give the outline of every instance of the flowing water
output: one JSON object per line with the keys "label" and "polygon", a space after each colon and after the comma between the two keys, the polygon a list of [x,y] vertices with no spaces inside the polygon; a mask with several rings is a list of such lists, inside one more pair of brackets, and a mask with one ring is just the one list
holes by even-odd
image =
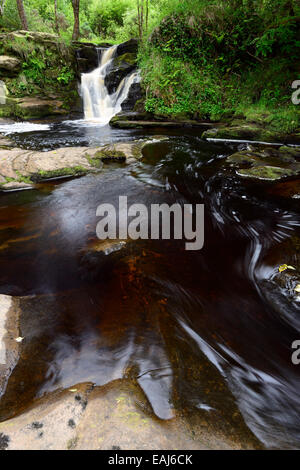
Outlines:
{"label": "flowing water", "polygon": [[84,105],[84,115],[86,120],[93,120],[104,125],[108,124],[111,118],[116,114],[121,111],[121,106],[123,102],[127,97],[131,85],[139,80],[139,76],[138,72],[134,72],[124,78],[119,84],[117,89],[114,93],[109,94],[105,84],[105,78],[112,64],[115,52],[116,52],[117,46],[113,46],[104,50],[102,50],[99,55],[99,67],[90,73],[82,74],[81,79],[81,89]]}
{"label": "flowing water", "polygon": [[[245,144],[203,142],[199,136],[200,132],[180,129],[173,132],[168,141],[146,147],[144,159],[131,165],[107,166],[102,173],[59,183],[45,183],[30,191],[0,194],[0,293],[24,296],[21,333],[25,337],[21,358],[11,375],[0,403],[0,416],[2,420],[26,408],[34,399],[59,388],[85,382],[101,385],[125,376],[134,376],[147,397],[155,415],[163,420],[171,418],[175,409],[200,410],[206,416],[219,416],[220,427],[231,401],[237,405],[249,427],[266,447],[299,448],[300,437],[299,370],[291,361],[291,343],[299,337],[299,307],[293,302],[287,303],[270,280],[280,264],[284,262],[288,243],[299,238],[300,217],[297,201],[280,196],[276,191],[277,185],[251,183],[224,169],[224,157]],[[185,250],[183,240],[131,240],[115,252],[99,251],[96,236],[96,208],[100,203],[109,202],[118,206],[119,195],[128,195],[128,203],[205,203],[205,241],[203,250],[191,252]],[[144,132],[114,131],[108,128],[66,123],[59,126],[69,145],[87,140],[91,146],[99,142],[99,128],[112,139],[136,138]],[[62,136],[51,128],[14,134],[25,147],[45,148],[60,146]]]}
{"label": "flowing water", "polygon": [[[50,182],[38,185],[31,191],[0,194],[0,293],[21,297],[21,317],[22,353],[5,389],[0,390],[0,422],[25,410],[35,399],[55,390],[86,382],[102,385],[124,377],[133,377],[142,389],[156,417],[167,421],[179,410],[201,413],[205,419],[212,419],[220,428],[229,422],[229,429],[237,427],[234,409],[238,407],[248,427],[265,447],[300,448],[299,371],[291,360],[291,343],[299,337],[299,299],[290,299],[287,290],[276,285],[274,278],[280,264],[296,257],[300,247],[300,221],[298,201],[283,196],[295,182],[262,185],[240,179],[224,163],[226,156],[247,147],[247,143],[205,142],[199,137],[201,130],[186,129],[116,130],[106,124],[119,111],[132,83],[140,78],[136,72],[125,77],[114,94],[109,95],[105,85],[105,77],[111,67],[116,46],[99,52],[99,68],[88,74],[83,74],[81,87],[85,119],[52,123],[17,123],[0,125],[0,132],[13,138],[18,147],[46,150],[64,146],[95,146],[112,142],[132,140],[156,134],[168,135],[168,141],[155,143],[145,148],[143,160],[130,165],[106,165],[101,173],[63,182]],[[109,202],[118,207],[119,196],[128,196],[128,204],[142,203],[149,207],[154,203],[203,203],[205,207],[205,241],[202,251],[185,251],[185,240],[130,240],[112,245],[100,243],[96,236],[96,210],[99,204]]]}

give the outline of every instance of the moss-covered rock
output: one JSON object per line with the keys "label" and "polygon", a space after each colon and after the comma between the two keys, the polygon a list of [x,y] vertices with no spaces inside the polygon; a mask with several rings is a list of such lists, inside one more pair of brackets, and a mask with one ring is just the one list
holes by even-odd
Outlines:
{"label": "moss-covered rock", "polygon": [[130,163],[142,157],[143,148],[150,143],[167,138],[163,136],[154,136],[148,139],[128,142],[117,142],[119,143],[93,148],[85,147],[63,148],[46,152],[31,151],[15,148],[0,149],[0,187],[2,190],[21,189],[26,189],[33,187],[33,183],[39,182],[44,180],[80,176],[90,173],[101,171],[104,163],[112,162],[121,163],[123,162]]}
{"label": "moss-covered rock", "polygon": [[[77,90],[77,84],[75,72],[76,67],[75,56],[73,47],[67,45],[57,36],[46,33],[18,31],[0,34],[0,63],[1,75],[5,82],[9,97],[5,103],[0,104],[0,116],[18,117],[23,119],[38,118],[47,115],[66,114],[73,110],[79,110],[79,96]],[[42,100],[50,102],[45,106],[30,102],[32,100]],[[20,98],[26,98],[26,103],[18,102]]]}
{"label": "moss-covered rock", "polygon": [[241,169],[237,170],[237,174],[241,176],[263,180],[276,180],[280,179],[284,177],[296,175],[300,173],[300,168],[298,173],[291,169],[276,167],[266,165],[264,166],[256,166],[251,168],[245,169]]}
{"label": "moss-covered rock", "polygon": [[204,139],[221,139],[244,140],[257,141],[274,142],[278,142],[282,141],[283,136],[258,126],[244,123],[244,124],[226,127],[222,126],[207,130],[203,132],[202,137]]}
{"label": "moss-covered rock", "polygon": [[290,147],[281,147],[280,149],[276,148],[260,148],[242,151],[227,157],[226,161],[232,166],[237,168],[236,173],[240,176],[262,180],[266,180],[273,181],[292,176],[296,176],[300,174],[300,163],[295,159],[293,155],[286,151],[286,148],[290,149]]}

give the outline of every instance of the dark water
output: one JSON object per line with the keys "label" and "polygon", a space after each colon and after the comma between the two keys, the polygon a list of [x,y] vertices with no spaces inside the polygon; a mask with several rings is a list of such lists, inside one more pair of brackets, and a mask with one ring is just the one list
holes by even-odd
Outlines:
{"label": "dark water", "polygon": [[[9,381],[0,409],[2,420],[15,410],[28,405],[33,398],[58,388],[88,381],[100,385],[125,376],[135,376],[158,417],[167,419],[173,416],[174,407],[210,410],[227,408],[228,394],[233,396],[248,426],[266,447],[300,448],[299,367],[291,363],[291,343],[300,337],[298,325],[299,303],[293,299],[287,302],[284,290],[280,290],[271,280],[279,265],[296,254],[288,244],[299,237],[300,218],[297,200],[281,197],[271,185],[242,181],[229,170],[224,171],[224,160],[237,146],[202,142],[197,131],[178,130],[165,142],[147,147],[143,161],[129,166],[108,167],[104,173],[55,184],[40,185],[37,190],[2,194],[0,200],[0,293],[24,296],[22,330],[24,352]],[[125,247],[109,255],[96,251],[96,207],[107,201],[118,206],[119,195],[128,195],[128,203],[205,203],[205,242],[202,251],[185,251],[185,242],[176,240],[147,240],[129,241]],[[55,146],[96,144],[106,131],[109,139],[130,139],[144,132],[80,129],[70,125],[60,130],[14,135],[25,147],[48,148]],[[228,392],[215,386],[216,376],[225,381]]]}

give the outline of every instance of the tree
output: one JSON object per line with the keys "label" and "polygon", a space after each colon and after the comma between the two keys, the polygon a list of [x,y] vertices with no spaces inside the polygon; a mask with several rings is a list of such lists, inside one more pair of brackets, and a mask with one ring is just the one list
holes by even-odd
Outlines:
{"label": "tree", "polygon": [[17,0],[17,6],[21,22],[22,26],[22,29],[27,31],[28,29],[28,24],[26,15],[23,3],[23,0]]}
{"label": "tree", "polygon": [[57,0],[54,0],[54,5],[55,21],[55,31],[56,31],[58,35],[59,33],[59,24],[58,20],[57,7]]}
{"label": "tree", "polygon": [[0,16],[3,16],[4,12],[4,9],[6,0],[0,0]]}
{"label": "tree", "polygon": [[74,16],[74,25],[72,39],[74,41],[78,40],[80,34],[79,27],[79,14],[80,0],[72,0],[72,4]]}
{"label": "tree", "polygon": [[144,32],[148,30],[148,26],[149,6],[149,0],[137,0],[138,21],[139,36],[140,40],[142,40]]}

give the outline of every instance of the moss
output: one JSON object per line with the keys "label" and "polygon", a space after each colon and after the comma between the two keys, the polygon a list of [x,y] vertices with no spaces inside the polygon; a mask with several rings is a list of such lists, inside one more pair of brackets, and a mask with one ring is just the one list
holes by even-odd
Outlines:
{"label": "moss", "polygon": [[101,158],[96,157],[92,157],[88,154],[85,155],[85,156],[89,164],[94,167],[98,169],[100,169],[102,167],[102,163]]}
{"label": "moss", "polygon": [[117,57],[114,61],[114,65],[119,66],[123,63],[126,63],[131,65],[135,65],[137,61],[137,57],[136,54],[129,52]]}
{"label": "moss", "polygon": [[65,177],[80,176],[85,174],[88,173],[88,169],[85,168],[81,166],[75,166],[77,167],[69,168],[63,168],[55,170],[48,171],[42,170],[38,172],[38,173],[31,176],[31,181],[37,182],[42,180],[54,178]]}
{"label": "moss", "polygon": [[126,156],[122,151],[118,151],[111,149],[103,149],[103,150],[96,152],[94,159],[99,159],[104,162],[107,161],[124,161],[126,160]]}
{"label": "moss", "polygon": [[278,180],[285,177],[296,175],[299,173],[291,169],[277,167],[267,166],[256,166],[248,169],[243,169],[237,170],[237,174],[241,176],[263,180],[269,180],[271,181]]}
{"label": "moss", "polygon": [[275,132],[269,131],[255,125],[243,124],[243,125],[228,127],[219,127],[215,129],[210,129],[203,132],[202,138],[206,139],[211,138],[233,139],[240,140],[250,140],[274,142],[280,141],[283,136]]}

